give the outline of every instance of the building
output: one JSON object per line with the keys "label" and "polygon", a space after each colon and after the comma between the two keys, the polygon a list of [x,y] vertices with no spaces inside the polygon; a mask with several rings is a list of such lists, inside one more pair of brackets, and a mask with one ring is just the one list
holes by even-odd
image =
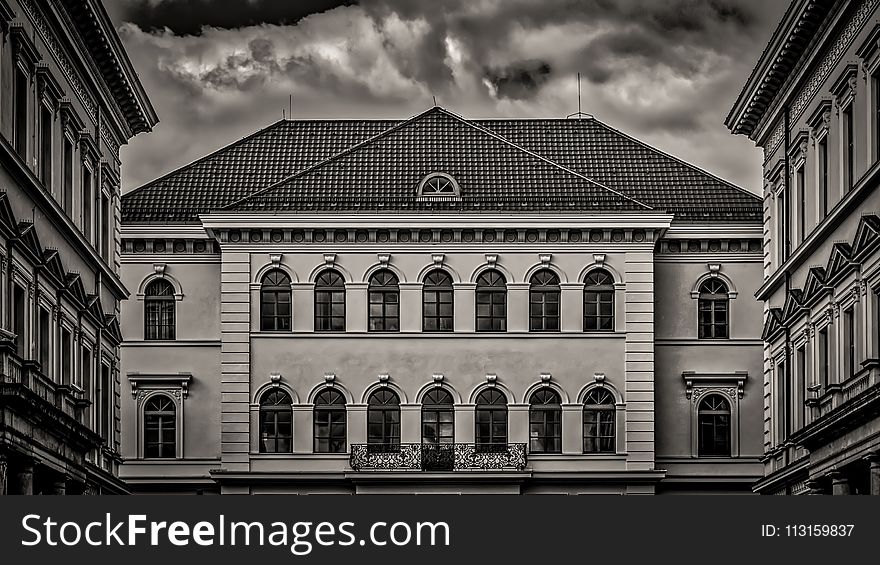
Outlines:
{"label": "building", "polygon": [[880,326],[878,294],[880,287],[880,191],[880,15],[877,0],[830,1],[793,0],[726,121],[732,133],[747,135],[764,151],[764,280],[756,296],[765,303],[764,350],[764,477],[754,489],[765,494],[880,494]]}
{"label": "building", "polygon": [[753,298],[763,276],[761,199],[613,129],[596,119],[468,120],[437,106],[407,120],[283,120],[122,197],[122,279],[137,295],[122,305],[123,477],[134,492],[310,493],[421,492],[604,493],[747,492],[760,475],[762,388],[761,305]]}
{"label": "building", "polygon": [[119,277],[118,221],[120,193],[119,145],[156,124],[156,117],[101,3],[96,0],[0,0],[0,261],[0,490],[0,494],[127,493],[127,487],[118,477],[120,461],[119,302],[129,294]]}

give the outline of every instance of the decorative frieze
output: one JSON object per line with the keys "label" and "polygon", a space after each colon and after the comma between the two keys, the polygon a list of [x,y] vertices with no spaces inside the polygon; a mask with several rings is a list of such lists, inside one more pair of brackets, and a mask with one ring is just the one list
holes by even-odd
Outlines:
{"label": "decorative frieze", "polygon": [[212,239],[123,239],[121,246],[121,251],[123,255],[140,254],[184,254],[207,255],[220,253],[219,245]]}
{"label": "decorative frieze", "polygon": [[691,239],[687,240],[670,239],[659,241],[657,254],[685,254],[710,253],[714,254],[723,253],[760,253],[762,248],[762,241],[758,239]]}

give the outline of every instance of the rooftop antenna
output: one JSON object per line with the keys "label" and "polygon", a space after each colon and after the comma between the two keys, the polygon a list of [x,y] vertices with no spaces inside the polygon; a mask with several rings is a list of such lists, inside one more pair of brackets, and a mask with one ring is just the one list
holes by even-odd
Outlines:
{"label": "rooftop antenna", "polygon": [[575,118],[580,119],[582,118],[591,119],[594,117],[590,114],[582,112],[581,103],[581,76],[579,72],[577,74],[577,112],[572,114],[568,114],[567,118]]}
{"label": "rooftop antenna", "polygon": [[289,114],[291,119],[293,118],[292,103],[292,92],[289,96]]}
{"label": "rooftop antenna", "polygon": [[437,105],[436,96],[432,95],[433,103],[433,104],[436,108]]}

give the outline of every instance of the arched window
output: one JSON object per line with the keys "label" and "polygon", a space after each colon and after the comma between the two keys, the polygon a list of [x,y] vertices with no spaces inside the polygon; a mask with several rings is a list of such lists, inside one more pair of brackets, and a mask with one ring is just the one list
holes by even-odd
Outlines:
{"label": "arched window", "polygon": [[315,288],[315,331],[329,332],[338,331],[345,331],[345,286],[343,277],[335,270],[325,270],[317,277]]}
{"label": "arched window", "polygon": [[698,409],[698,456],[717,457],[729,457],[731,453],[731,442],[730,405],[724,398],[716,394],[711,394],[701,400]]}
{"label": "arched window", "polygon": [[560,331],[560,292],[559,279],[555,273],[548,269],[543,269],[534,274],[530,279],[530,331],[538,332],[545,331]]}
{"label": "arched window", "polygon": [[380,389],[371,394],[368,401],[368,450],[375,453],[387,453],[400,451],[400,402],[396,393],[387,389]]}
{"label": "arched window", "polygon": [[290,279],[284,271],[276,269],[268,272],[262,278],[260,294],[261,298],[261,322],[260,327],[261,331],[291,331],[291,314],[292,308]]}
{"label": "arched window", "polygon": [[507,400],[503,393],[495,389],[486,389],[479,394],[476,400],[475,418],[476,426],[476,449],[480,452],[502,452],[507,450],[508,424],[508,415]]}
{"label": "arched window", "polygon": [[729,303],[728,288],[724,282],[716,278],[710,278],[701,285],[698,302],[699,318],[699,339],[715,339],[728,337],[728,307]]}
{"label": "arched window", "polygon": [[533,393],[530,398],[529,419],[530,453],[561,453],[562,433],[562,415],[560,399],[557,393],[549,388],[541,388]]}
{"label": "arched window", "polygon": [[162,394],[157,394],[150,397],[144,405],[144,458],[176,458],[176,406],[171,398]]}
{"label": "arched window", "polygon": [[346,402],[343,394],[336,390],[327,388],[323,390],[316,396],[314,404],[314,452],[319,453],[345,453],[347,440],[346,420]]}
{"label": "arched window", "polygon": [[453,331],[453,287],[451,277],[445,272],[441,270],[434,270],[425,277],[423,287],[423,331],[431,332]]}
{"label": "arched window", "polygon": [[614,279],[606,270],[594,270],[588,274],[585,280],[584,303],[584,331],[614,331]]}
{"label": "arched window", "polygon": [[148,284],[144,292],[145,315],[145,340],[175,340],[175,297],[174,289],[170,282],[164,279],[155,279]]}
{"label": "arched window", "polygon": [[435,471],[452,470],[454,466],[454,411],[452,394],[441,388],[435,388],[425,394],[422,404],[422,469]]}
{"label": "arched window", "polygon": [[587,393],[584,402],[584,428],[583,432],[584,440],[584,453],[614,453],[616,449],[615,419],[616,421],[615,401],[613,395],[607,390],[600,388],[594,388]]}
{"label": "arched window", "polygon": [[394,332],[399,331],[399,291],[398,278],[389,270],[379,270],[370,277],[369,288],[369,331],[380,332]]}
{"label": "arched window", "polygon": [[505,332],[507,328],[507,281],[501,273],[495,270],[486,270],[478,278],[476,284],[476,330],[486,332]]}
{"label": "arched window", "polygon": [[264,393],[261,399],[259,412],[260,420],[260,453],[288,453],[292,451],[292,399],[284,390],[275,389]]}

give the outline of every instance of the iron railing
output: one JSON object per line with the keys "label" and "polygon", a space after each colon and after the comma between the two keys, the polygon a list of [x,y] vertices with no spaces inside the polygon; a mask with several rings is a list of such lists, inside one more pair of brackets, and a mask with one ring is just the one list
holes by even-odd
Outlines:
{"label": "iron railing", "polygon": [[391,444],[351,444],[350,465],[354,471],[369,470],[447,471],[508,470],[523,471],[526,466],[526,443],[494,444],[447,443],[443,444],[425,443],[395,443]]}

